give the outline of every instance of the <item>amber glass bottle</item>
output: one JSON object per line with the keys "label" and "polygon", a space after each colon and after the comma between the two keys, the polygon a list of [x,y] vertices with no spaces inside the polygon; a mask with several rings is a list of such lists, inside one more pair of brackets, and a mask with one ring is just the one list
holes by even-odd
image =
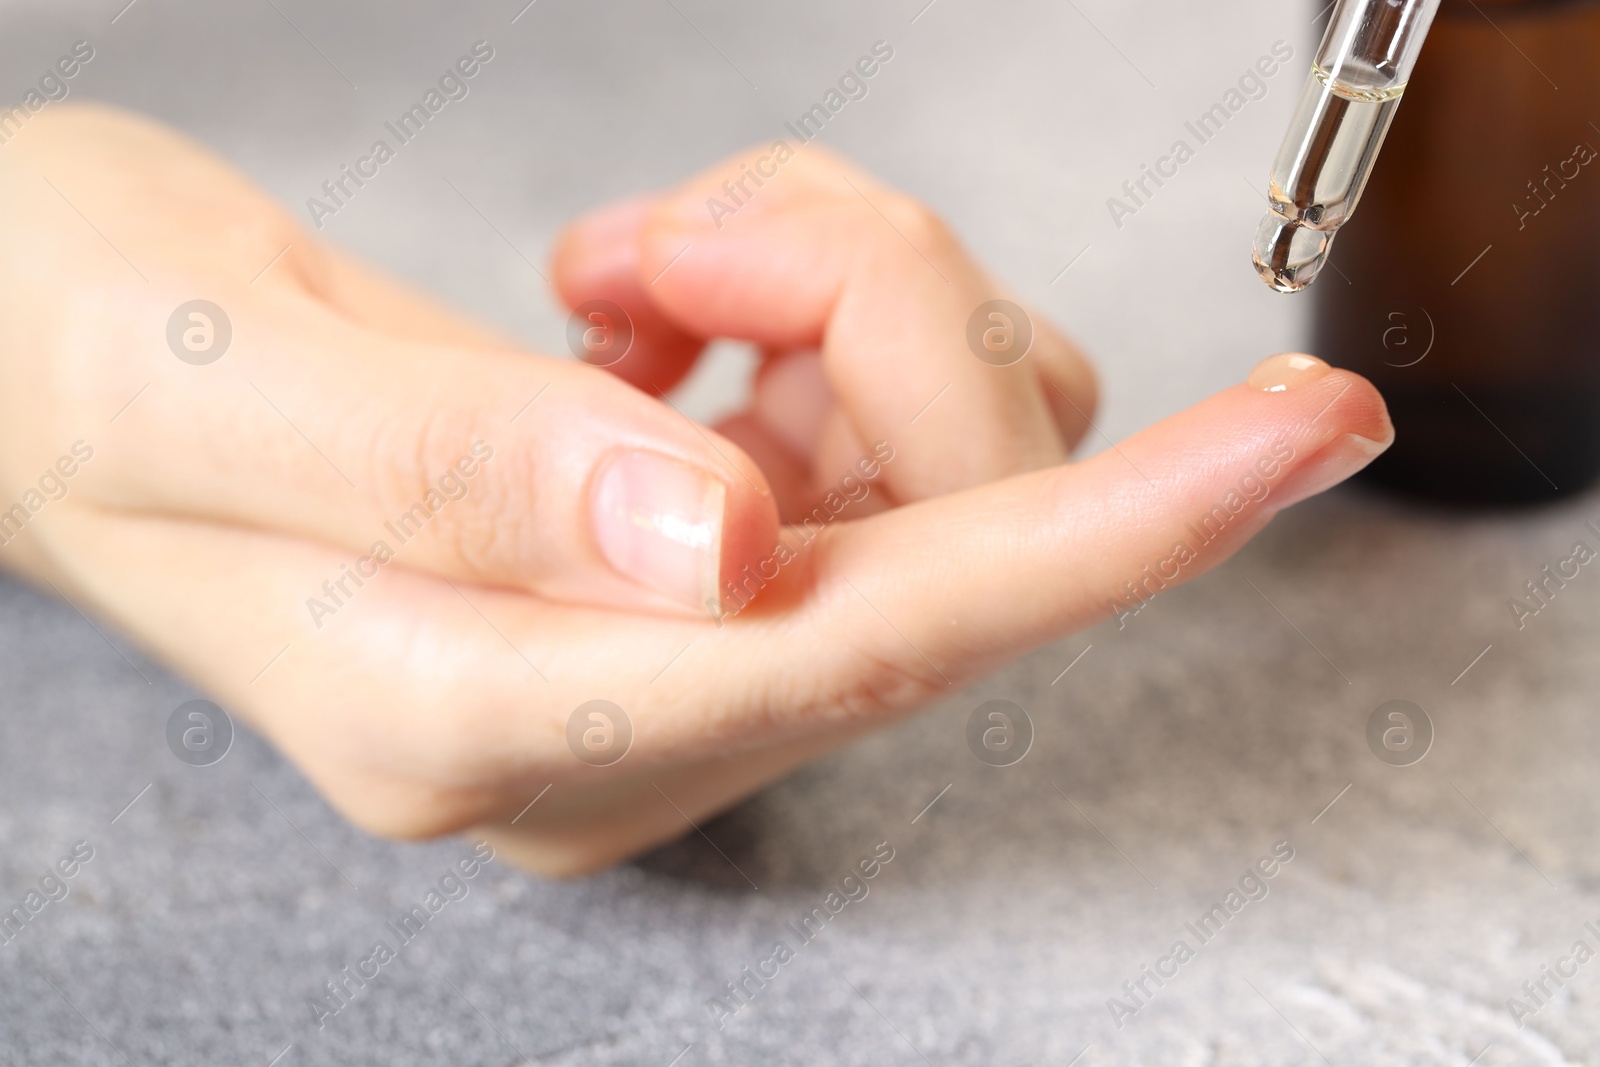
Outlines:
{"label": "amber glass bottle", "polygon": [[1365,472],[1364,479],[1411,494],[1471,504],[1532,502],[1584,489],[1600,477],[1600,0],[1444,0],[1354,221],[1344,228],[1316,288],[1314,353],[1370,377],[1387,399],[1398,432],[1394,447]]}

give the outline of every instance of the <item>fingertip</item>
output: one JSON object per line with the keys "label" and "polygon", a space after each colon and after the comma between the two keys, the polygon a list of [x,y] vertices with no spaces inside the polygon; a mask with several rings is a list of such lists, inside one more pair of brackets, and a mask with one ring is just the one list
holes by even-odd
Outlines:
{"label": "fingertip", "polygon": [[777,577],[780,524],[777,499],[762,472],[739,449],[730,447],[732,470],[727,478],[718,587],[706,606],[711,615],[720,620],[740,611]]}
{"label": "fingertip", "polygon": [[794,457],[809,458],[814,454],[827,420],[837,406],[837,397],[829,383],[820,353],[814,349],[801,349],[769,354],[758,370],[753,392],[752,409],[763,425]]}
{"label": "fingertip", "polygon": [[726,590],[773,549],[778,526],[775,501],[760,472],[745,458],[726,459],[737,448],[717,447],[718,457],[677,455],[649,448],[625,447],[604,455],[588,482],[590,531],[599,554],[616,574],[636,584],[639,606],[666,607],[720,618]]}
{"label": "fingertip", "polygon": [[803,511],[803,502],[809,500],[810,474],[809,464],[795,453],[781,438],[754,413],[746,412],[724,419],[715,426],[717,432],[737,444],[761,469],[775,497],[780,521],[786,523],[794,521],[794,517]]}
{"label": "fingertip", "polygon": [[581,213],[569,221],[558,236],[557,248],[570,247],[576,249],[607,245],[634,238],[661,197],[656,193],[642,193],[601,204]]}
{"label": "fingertip", "polygon": [[[1303,353],[1281,353],[1259,362],[1244,382],[1141,433],[1122,446],[1147,471],[1171,467],[1179,482],[1187,482],[1195,506],[1236,487],[1239,479],[1249,475],[1262,497],[1266,516],[1336,486],[1366,467],[1394,441],[1394,431],[1383,398],[1366,378]],[[1167,463],[1150,448],[1177,457]],[[1193,458],[1204,455],[1207,461],[1197,466]]]}
{"label": "fingertip", "polygon": [[1329,377],[1342,382],[1341,389],[1348,388],[1337,402],[1344,404],[1343,413],[1351,432],[1378,446],[1376,454],[1388,448],[1395,440],[1395,430],[1384,399],[1379,391],[1369,380],[1354,372],[1336,368]]}
{"label": "fingertip", "polygon": [[1303,402],[1321,405],[1294,435],[1301,442],[1300,453],[1287,478],[1277,488],[1270,506],[1277,512],[1341,484],[1368,466],[1394,442],[1395,432],[1381,394],[1367,379],[1353,372],[1329,366],[1313,357],[1292,354],[1279,358],[1275,373],[1290,383],[1282,392],[1299,391]]}
{"label": "fingertip", "polygon": [[702,339],[682,327],[659,307],[641,278],[641,234],[658,198],[653,195],[641,195],[601,206],[573,221],[558,237],[552,256],[552,283],[563,302],[574,310],[591,301],[609,302],[625,314],[632,344],[619,361],[597,363],[631,384],[650,393],[672,389],[689,373],[703,345]]}
{"label": "fingertip", "polygon": [[1272,355],[1257,363],[1246,379],[1246,384],[1261,391],[1272,393],[1286,392],[1291,388],[1305,385],[1324,377],[1334,369],[1330,365],[1316,357],[1305,353],[1287,352]]}
{"label": "fingertip", "polygon": [[1255,366],[1238,390],[1249,410],[1268,420],[1306,432],[1327,434],[1339,430],[1365,438],[1385,449],[1393,441],[1394,431],[1384,399],[1372,383],[1355,372],[1331,365],[1312,355],[1288,351],[1267,357]]}
{"label": "fingertip", "polygon": [[567,224],[558,235],[551,255],[552,279],[559,293],[569,303],[581,302],[571,299],[597,278],[632,273],[637,262],[639,236],[656,200],[653,195],[639,195],[599,206],[579,216]]}
{"label": "fingertip", "polygon": [[1036,345],[1040,358],[1036,365],[1045,399],[1049,404],[1068,452],[1075,450],[1091,430],[1102,400],[1100,377],[1093,364],[1075,343],[1046,323],[1045,331]]}

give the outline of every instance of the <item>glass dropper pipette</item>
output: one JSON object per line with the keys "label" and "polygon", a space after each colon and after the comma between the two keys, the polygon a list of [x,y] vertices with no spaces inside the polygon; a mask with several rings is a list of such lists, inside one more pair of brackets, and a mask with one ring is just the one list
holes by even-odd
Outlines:
{"label": "glass dropper pipette", "polygon": [[1297,292],[1309,286],[1325,263],[1337,230],[1352,216],[1441,0],[1339,0],[1314,60],[1312,71],[1271,171],[1268,195],[1271,207],[1256,232],[1253,257],[1256,270],[1269,285],[1280,292]]}

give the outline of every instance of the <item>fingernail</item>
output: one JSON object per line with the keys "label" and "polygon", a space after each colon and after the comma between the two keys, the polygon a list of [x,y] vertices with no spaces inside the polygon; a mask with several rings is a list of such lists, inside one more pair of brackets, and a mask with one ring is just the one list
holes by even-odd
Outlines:
{"label": "fingernail", "polygon": [[1247,385],[1268,392],[1283,392],[1319,379],[1333,370],[1328,364],[1315,357],[1298,353],[1283,353],[1269,357],[1257,364],[1248,377]]}
{"label": "fingernail", "polygon": [[1279,509],[1286,508],[1327,490],[1353,476],[1389,447],[1393,440],[1392,433],[1387,441],[1377,441],[1354,434],[1347,434],[1328,445],[1279,485],[1273,494],[1273,505]]}
{"label": "fingernail", "polygon": [[650,451],[626,450],[612,456],[596,478],[590,503],[596,542],[607,562],[620,574],[699,612],[717,602],[726,489],[721,480],[698,468]]}

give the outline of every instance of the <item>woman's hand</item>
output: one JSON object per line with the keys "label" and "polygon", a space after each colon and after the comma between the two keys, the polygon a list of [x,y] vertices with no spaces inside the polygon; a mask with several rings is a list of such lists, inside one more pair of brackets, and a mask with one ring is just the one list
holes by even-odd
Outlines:
{"label": "woman's hand", "polygon": [[[557,256],[557,284],[569,301],[610,300],[629,310],[635,347],[611,372],[525,353],[321,245],[233,171],[166,131],[112,111],[53,106],[0,152],[0,184],[12,221],[0,258],[9,306],[0,334],[0,562],[107,617],[272,739],[348,817],[376,833],[412,838],[474,826],[519,861],[546,873],[584,872],[671,838],[806,759],[957,688],[1019,653],[1124,610],[1224,559],[1284,506],[1348,477],[1392,438],[1381,400],[1364,380],[1302,357],[1275,357],[1240,384],[1076,466],[1059,465],[1092,411],[1093,381],[1072,347],[1039,321],[1026,359],[1002,368],[976,358],[967,341],[968,318],[1000,293],[925,209],[809,147],[716,225],[704,201],[740,168],[737,160],[676,192],[593,215],[568,233]],[[752,409],[717,432],[694,424],[655,396],[683,374],[709,336],[752,339],[767,352]],[[174,312],[195,299],[223,309],[232,337],[218,359],[220,324]],[[594,699],[622,708],[632,739],[621,759],[622,718],[590,718]]]}

